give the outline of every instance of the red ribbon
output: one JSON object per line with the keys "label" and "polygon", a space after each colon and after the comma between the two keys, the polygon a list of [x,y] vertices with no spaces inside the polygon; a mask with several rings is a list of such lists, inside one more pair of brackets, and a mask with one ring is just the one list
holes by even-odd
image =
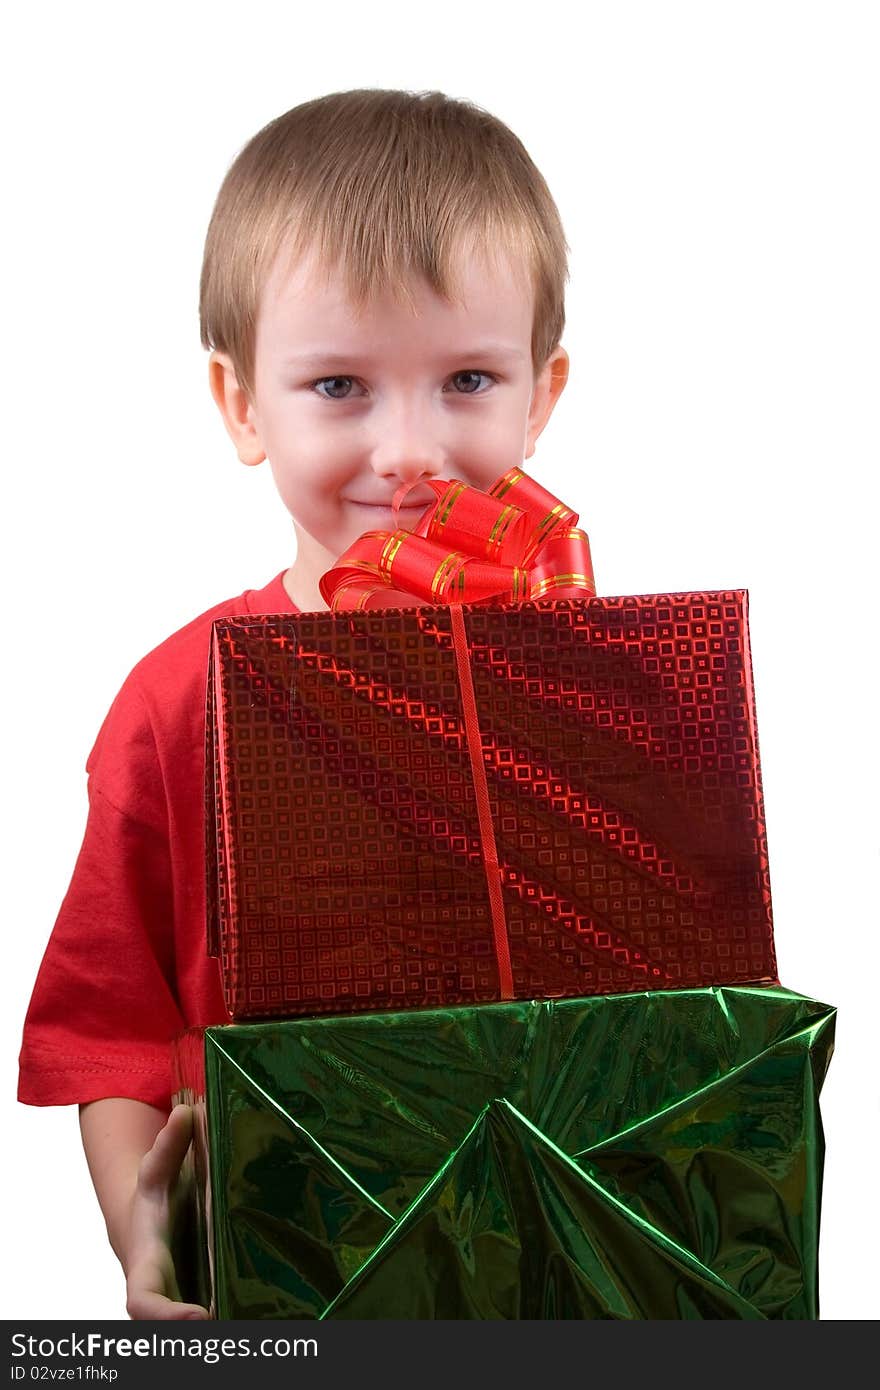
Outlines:
{"label": "red ribbon", "polygon": [[[468,755],[473,777],[483,861],[502,1000],[514,997],[514,983],[499,863],[463,614],[459,605],[496,599],[514,602],[531,599],[595,596],[588,536],[577,527],[578,515],[517,467],[508,471],[485,493],[458,480],[426,482],[437,498],[421,516],[414,530],[364,533],[319,581],[320,592],[332,611],[411,606],[413,601],[450,605],[453,645],[460,686]],[[393,502],[395,522],[403,499],[416,482],[399,487]]]}
{"label": "red ribbon", "polygon": [[577,527],[578,515],[516,466],[501,477],[484,493],[459,481],[422,480],[401,486],[394,498],[395,519],[404,496],[416,485],[427,484],[436,496],[411,533],[403,529],[365,532],[318,582],[322,596],[332,611],[412,605],[413,599],[428,604],[474,603],[494,599],[512,601],[593,596],[596,592],[587,533]]}
{"label": "red ribbon", "polygon": [[458,673],[468,750],[475,792],[484,872],[486,879],[501,998],[506,1000],[514,998],[514,983],[502,888],[501,870],[492,820],[491,801],[489,792],[463,611],[460,606],[450,605],[450,615],[453,643]]}

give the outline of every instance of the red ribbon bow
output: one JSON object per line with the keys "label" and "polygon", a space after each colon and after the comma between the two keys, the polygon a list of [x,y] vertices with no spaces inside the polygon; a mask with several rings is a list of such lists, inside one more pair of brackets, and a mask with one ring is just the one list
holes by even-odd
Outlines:
{"label": "red ribbon bow", "polygon": [[[458,480],[422,480],[437,496],[412,531],[366,531],[319,581],[320,592],[332,611],[412,605],[413,598],[427,604],[463,604],[498,599],[514,602],[547,598],[579,598],[596,595],[588,536],[577,527],[578,515],[516,466],[501,477],[484,493]],[[403,498],[416,482],[398,488],[393,504],[395,519]]]}

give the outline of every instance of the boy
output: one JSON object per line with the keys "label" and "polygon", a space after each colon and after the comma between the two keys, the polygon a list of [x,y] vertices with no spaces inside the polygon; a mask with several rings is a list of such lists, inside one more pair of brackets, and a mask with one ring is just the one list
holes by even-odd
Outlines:
{"label": "boy", "polygon": [[[401,483],[454,476],[483,489],[529,456],[565,384],[569,359],[561,346],[566,248],[557,210],[538,171],[509,129],[479,109],[441,95],[365,90],[333,95],[296,107],[259,132],[237,157],[221,187],[207,236],[201,283],[201,330],[213,395],[241,461],[252,467],[267,459],[297,535],[296,560],[269,584],[219,604],[170,637],[134,668],[111,707],[88,761],[89,819],[77,866],[40,970],[25,1025],[19,1097],[32,1104],[79,1103],[84,1146],[109,1237],[127,1276],[127,1310],[134,1319],[205,1317],[207,1310],[179,1302],[166,1236],[169,1203],[192,1128],[188,1108],[170,1109],[170,1041],[182,1027],[227,1022],[216,962],[205,955],[203,860],[204,693],[210,623],[220,615],[325,609],[317,581],[363,531],[393,529],[391,501]],[[400,522],[412,525],[433,494],[414,487]]]}

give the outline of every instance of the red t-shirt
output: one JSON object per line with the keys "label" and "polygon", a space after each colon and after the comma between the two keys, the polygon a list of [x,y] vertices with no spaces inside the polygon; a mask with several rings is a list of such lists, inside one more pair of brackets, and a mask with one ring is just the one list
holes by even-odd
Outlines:
{"label": "red t-shirt", "polygon": [[264,589],[250,590],[203,613],[148,654],[130,673],[112,704],[87,761],[89,812],[83,845],[40,968],[26,1018],[20,1062],[19,1100],[36,1105],[79,1103],[117,1095],[167,1107],[173,1089],[170,1041],[182,1028],[227,1022],[217,960],[206,954],[204,859],[204,726],[207,663],[212,620],[219,617],[296,611],[278,574]]}

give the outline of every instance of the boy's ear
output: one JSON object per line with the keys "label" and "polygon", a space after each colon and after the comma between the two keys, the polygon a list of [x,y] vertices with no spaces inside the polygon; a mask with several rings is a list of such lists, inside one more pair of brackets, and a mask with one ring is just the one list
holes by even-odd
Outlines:
{"label": "boy's ear", "polygon": [[258,464],[266,458],[253,418],[253,409],[244,390],[239,384],[231,358],[225,353],[213,351],[209,359],[209,386],[240,460],[250,466]]}
{"label": "boy's ear", "polygon": [[568,379],[569,369],[569,358],[565,349],[559,346],[550,355],[535,382],[528,418],[526,441],[525,458],[530,458],[534,453],[537,439],[547,423]]}

